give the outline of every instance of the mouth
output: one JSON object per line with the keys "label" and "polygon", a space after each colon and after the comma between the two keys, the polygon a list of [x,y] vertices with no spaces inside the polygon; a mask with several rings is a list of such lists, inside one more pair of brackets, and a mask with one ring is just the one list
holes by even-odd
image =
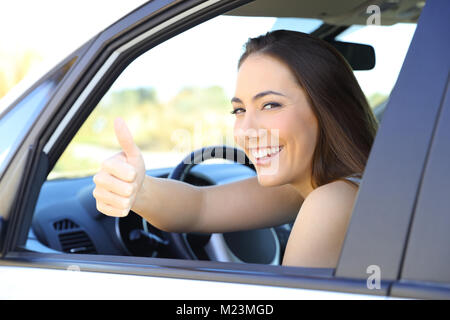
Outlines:
{"label": "mouth", "polygon": [[282,150],[283,150],[284,146],[270,146],[268,147],[251,148],[250,147],[249,152],[252,156],[252,157],[255,161],[254,162],[255,165],[264,165],[268,164],[277,157]]}

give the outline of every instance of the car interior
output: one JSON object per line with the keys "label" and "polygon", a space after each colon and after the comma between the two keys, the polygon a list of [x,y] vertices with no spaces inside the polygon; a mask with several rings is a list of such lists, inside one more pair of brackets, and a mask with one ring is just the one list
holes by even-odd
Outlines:
{"label": "car interior", "polygon": [[[178,234],[165,232],[156,228],[133,212],[123,218],[108,217],[97,211],[95,199],[92,195],[94,185],[91,174],[74,176],[62,175],[46,180],[41,189],[25,249],[37,252],[131,256],[202,260],[213,261],[280,265],[292,225],[288,224],[265,229],[249,230],[219,234],[184,233]],[[311,19],[319,22],[309,33],[329,42],[341,52],[355,72],[368,73],[383,61],[369,39],[365,42],[359,43],[348,41],[343,36],[351,30],[359,30],[372,21],[370,17],[378,12],[368,10],[369,5],[373,5],[380,10],[381,20],[379,26],[373,26],[372,30],[389,28],[399,23],[415,25],[425,2],[415,0],[395,1],[380,0],[372,1],[353,0],[335,1],[257,0],[225,13],[224,17],[270,17],[276,20],[274,28],[288,28],[296,29],[296,22]],[[210,153],[204,164],[185,166],[182,157],[178,159],[178,164],[148,168],[147,175],[156,177],[177,179],[196,186],[208,186],[219,185],[256,176],[252,164],[245,165],[232,161],[206,161],[221,158],[220,153]],[[382,98],[371,101],[371,106],[376,117],[380,123],[388,100],[388,94]],[[199,148],[191,148],[184,156],[189,157],[204,154],[204,145]],[[242,151],[228,146],[223,146],[235,156],[242,156]]]}

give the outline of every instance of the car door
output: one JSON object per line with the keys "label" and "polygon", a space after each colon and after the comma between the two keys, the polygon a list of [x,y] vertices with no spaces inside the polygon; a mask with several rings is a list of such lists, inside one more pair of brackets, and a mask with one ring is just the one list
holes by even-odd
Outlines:
{"label": "car door", "polygon": [[[210,291],[205,295],[206,288],[214,288],[214,297],[239,297],[235,293],[250,294],[261,293],[258,297],[354,297],[350,293],[369,294],[384,297],[389,296],[400,276],[417,197],[441,103],[448,79],[448,64],[446,70],[441,66],[447,62],[445,42],[434,35],[437,30],[448,30],[444,12],[448,5],[443,1],[429,1],[423,11],[413,40],[397,83],[390,100],[369,159],[337,270],[227,264],[212,262],[86,255],[74,255],[28,252],[21,249],[25,241],[40,188],[48,173],[72,137],[118,75],[133,59],[153,46],[198,23],[242,4],[247,1],[213,1],[151,1],[107,29],[86,45],[47,106],[36,121],[2,177],[1,186],[7,202],[3,206],[1,230],[2,259],[0,263],[11,284],[18,280],[17,270],[42,277],[41,285],[46,286],[45,276],[72,277],[70,284],[72,294],[82,296],[84,285],[102,280],[109,284],[94,292],[114,295],[114,284],[121,288],[140,288],[139,297],[173,297],[184,293],[177,288],[198,289],[199,295],[212,297]],[[6,191],[4,187],[13,175],[19,180]],[[85,271],[77,276],[53,269]],[[149,295],[146,286],[152,286],[159,289]],[[59,284],[47,283],[49,287],[59,288]],[[373,286],[368,281],[378,277]],[[441,52],[437,57],[429,52]],[[146,279],[134,282],[129,279]],[[420,91],[416,87],[428,88]],[[343,296],[337,292],[349,293]]]}

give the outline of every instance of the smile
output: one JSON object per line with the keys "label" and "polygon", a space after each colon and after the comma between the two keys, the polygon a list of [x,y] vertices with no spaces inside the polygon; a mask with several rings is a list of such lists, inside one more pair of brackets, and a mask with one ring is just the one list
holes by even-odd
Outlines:
{"label": "smile", "polygon": [[276,147],[271,147],[255,148],[249,149],[250,152],[253,157],[258,165],[266,163],[279,154],[282,150],[284,146],[278,146]]}

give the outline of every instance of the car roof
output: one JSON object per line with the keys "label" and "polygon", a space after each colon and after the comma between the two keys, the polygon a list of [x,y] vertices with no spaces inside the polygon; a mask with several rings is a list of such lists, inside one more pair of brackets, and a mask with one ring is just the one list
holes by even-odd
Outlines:
{"label": "car roof", "polygon": [[379,10],[381,16],[380,25],[391,25],[400,22],[416,22],[425,3],[425,0],[405,0],[401,1],[381,0],[368,2],[367,0],[318,0],[314,1],[308,0],[285,0],[281,1],[265,0],[258,0],[228,12],[227,15],[240,16],[251,16],[312,18],[321,20],[328,24],[337,25],[341,25],[366,24],[369,16],[375,12],[372,10]]}

